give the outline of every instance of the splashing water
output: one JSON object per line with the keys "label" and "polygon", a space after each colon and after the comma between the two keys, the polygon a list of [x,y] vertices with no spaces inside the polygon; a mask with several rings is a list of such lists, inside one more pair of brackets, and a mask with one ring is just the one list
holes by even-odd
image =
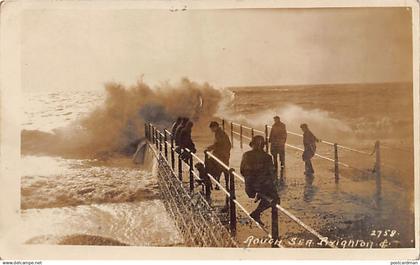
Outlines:
{"label": "splashing water", "polygon": [[112,83],[105,84],[106,98],[103,105],[101,105],[84,117],[78,119],[67,126],[54,129],[52,133],[35,130],[22,130],[22,152],[27,154],[38,153],[60,155],[89,155],[107,152],[119,152],[143,136],[144,126],[144,121],[151,122],[159,126],[168,126],[179,116],[188,117],[194,121],[198,121],[204,117],[212,117],[217,110],[221,95],[219,91],[208,84],[198,84],[185,78],[177,85],[165,83],[152,90],[147,84],[140,82],[133,86],[127,88],[120,84]]}

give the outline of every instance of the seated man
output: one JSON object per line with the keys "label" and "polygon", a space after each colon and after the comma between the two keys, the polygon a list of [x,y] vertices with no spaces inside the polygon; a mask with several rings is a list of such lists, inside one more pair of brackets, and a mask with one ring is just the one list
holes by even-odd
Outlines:
{"label": "seated man", "polygon": [[245,189],[249,198],[256,198],[257,202],[260,198],[260,202],[256,209],[250,214],[252,218],[262,225],[264,225],[260,218],[262,212],[269,208],[278,201],[278,196],[275,184],[275,169],[271,156],[264,151],[265,140],[262,136],[258,135],[254,136],[250,144],[252,150],[248,151],[243,155],[240,168],[241,173],[245,179]]}
{"label": "seated man", "polygon": [[211,200],[211,190],[213,189],[211,180],[207,174],[208,172],[206,168],[205,164],[204,164],[200,162],[195,164],[195,167],[199,173],[199,180],[197,180],[197,183],[201,185],[204,184],[205,190],[204,194],[206,199],[210,204]]}

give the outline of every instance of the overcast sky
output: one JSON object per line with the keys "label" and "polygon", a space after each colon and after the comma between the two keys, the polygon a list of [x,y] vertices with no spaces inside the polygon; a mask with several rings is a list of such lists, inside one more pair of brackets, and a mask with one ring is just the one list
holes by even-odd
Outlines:
{"label": "overcast sky", "polygon": [[197,81],[206,81],[217,86],[271,85],[381,82],[403,82],[412,80],[411,41],[411,11],[403,8],[357,9],[280,9],[197,11],[172,12],[164,10],[40,10],[25,11],[22,21],[22,69],[24,90],[67,89],[101,89],[104,82],[115,81],[130,85],[143,74],[146,82],[153,84],[168,80],[175,81],[184,76]]}

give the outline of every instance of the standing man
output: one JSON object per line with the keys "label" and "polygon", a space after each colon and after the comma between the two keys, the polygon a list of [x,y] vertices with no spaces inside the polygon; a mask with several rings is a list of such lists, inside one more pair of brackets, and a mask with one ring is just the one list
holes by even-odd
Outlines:
{"label": "standing man", "polygon": [[277,175],[278,173],[278,155],[280,160],[281,165],[281,169],[284,169],[285,165],[285,145],[287,137],[287,132],[285,124],[281,122],[280,117],[276,116],[272,119],[274,119],[274,123],[270,132],[269,139],[269,143],[271,144],[270,149],[271,155],[272,153],[275,168],[276,172]]}
{"label": "standing man", "polygon": [[191,134],[192,132],[193,123],[192,121],[188,121],[182,130],[180,134],[180,141],[179,146],[182,151],[181,157],[184,161],[188,161],[191,157],[191,156],[185,149],[184,151],[185,148],[189,149],[192,153],[196,152],[195,144],[193,142]]}
{"label": "standing man", "polygon": [[278,200],[278,196],[275,184],[275,168],[271,156],[264,151],[265,140],[263,136],[258,135],[253,137],[252,141],[250,143],[252,150],[245,152],[242,158],[240,169],[241,174],[245,177],[245,190],[249,198],[256,198],[256,201],[261,200],[257,207],[250,215],[254,220],[263,225],[260,217],[262,212],[276,204]]}
{"label": "standing man", "polygon": [[[231,147],[231,143],[228,136],[222,129],[216,121],[212,121],[209,126],[211,130],[215,136],[213,145],[207,147],[205,151],[211,151],[213,155],[223,162],[225,165],[229,166],[230,153]],[[222,171],[225,176],[226,185],[228,185],[228,178],[229,174],[225,168],[218,163],[213,159],[209,159],[209,173],[220,183],[220,178]],[[216,184],[217,191],[219,188]]]}
{"label": "standing man", "polygon": [[305,172],[304,174],[309,177],[313,177],[314,173],[314,170],[311,161],[316,152],[316,142],[320,142],[319,141],[309,129],[307,124],[301,124],[300,127],[302,129],[303,133],[303,139],[304,151],[302,155],[302,158],[305,163]]}

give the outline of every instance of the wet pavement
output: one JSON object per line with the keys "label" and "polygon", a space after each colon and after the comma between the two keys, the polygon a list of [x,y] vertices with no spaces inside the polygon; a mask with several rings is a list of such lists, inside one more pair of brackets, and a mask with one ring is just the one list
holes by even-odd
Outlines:
{"label": "wet pavement", "polygon": [[[404,192],[404,188],[385,178],[381,180],[381,198],[376,197],[376,184],[375,175],[369,172],[369,162],[365,172],[340,168],[340,176],[338,184],[335,180],[334,169],[334,163],[320,158],[313,158],[315,174],[313,179],[309,179],[304,176],[304,165],[301,159],[301,151],[286,147],[286,167],[283,173],[284,182],[278,185],[281,206],[311,227],[338,247],[344,248],[355,247],[361,248],[372,247],[414,247],[414,211],[410,202],[411,198]],[[326,244],[303,228],[284,214],[279,214],[279,228],[283,246],[290,247],[326,247]],[[237,208],[238,225],[236,239],[245,246],[256,247],[270,247],[269,243],[263,240],[268,235],[250,221],[241,210]],[[256,208],[257,204],[246,195],[244,185],[237,177],[235,181],[237,199],[249,213]],[[231,152],[230,166],[238,173],[242,154],[249,149],[248,141],[244,140],[243,149],[240,148],[239,141],[235,137],[234,146]],[[212,205],[221,209],[225,201],[225,196],[222,191],[212,190]],[[209,138],[197,135],[198,150],[197,155],[203,159],[204,142],[212,142]],[[271,231],[271,210],[266,210],[262,216],[262,220],[265,224],[268,231]]]}

